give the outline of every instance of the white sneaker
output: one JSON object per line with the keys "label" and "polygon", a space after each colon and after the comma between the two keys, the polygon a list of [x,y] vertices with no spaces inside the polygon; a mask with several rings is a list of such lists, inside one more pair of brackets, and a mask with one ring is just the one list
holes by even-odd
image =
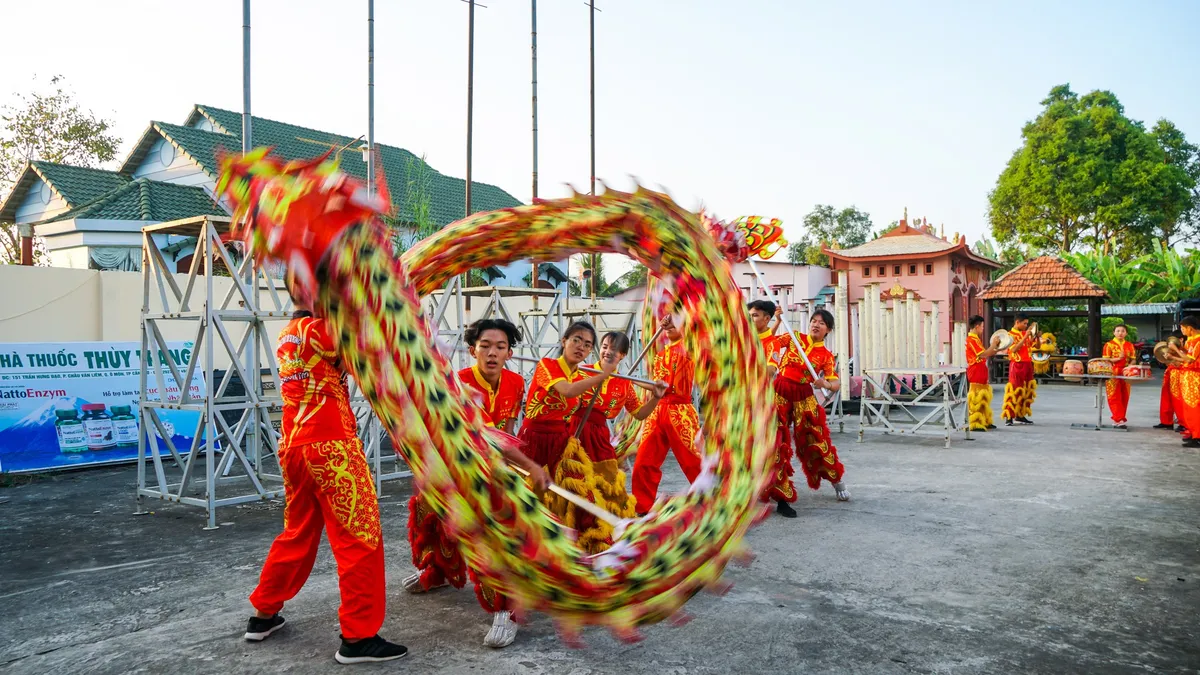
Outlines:
{"label": "white sneaker", "polygon": [[514,642],[518,629],[518,625],[512,618],[510,611],[501,611],[494,614],[492,626],[484,640],[484,645],[493,648],[505,648]]}
{"label": "white sneaker", "polygon": [[[421,583],[421,573],[417,572],[403,579],[402,586],[404,590],[411,594],[420,594],[428,592]],[[447,586],[446,582],[427,589],[430,591]]]}
{"label": "white sneaker", "polygon": [[836,495],[838,501],[849,501],[851,495],[844,483],[844,481],[840,481],[833,485]]}

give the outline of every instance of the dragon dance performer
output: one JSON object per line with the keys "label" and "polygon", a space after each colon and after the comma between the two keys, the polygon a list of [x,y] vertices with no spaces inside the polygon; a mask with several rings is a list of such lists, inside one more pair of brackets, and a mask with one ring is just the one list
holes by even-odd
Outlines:
{"label": "dragon dance performer", "polygon": [[[823,478],[832,484],[839,501],[849,501],[850,493],[844,482],[844,467],[839,459],[836,447],[832,444],[824,408],[816,399],[814,385],[831,392],[839,391],[841,385],[836,372],[834,355],[825,347],[824,338],[834,327],[834,318],[828,310],[821,309],[814,311],[809,328],[809,334],[798,333],[795,341],[789,335],[782,335],[784,351],[779,360],[779,374],[775,380],[775,399],[779,425],[785,437],[790,426],[796,452],[810,488],[817,491]],[[814,380],[797,348],[797,341],[817,374]]]}
{"label": "dragon dance performer", "polygon": [[[792,480],[794,473],[792,462],[793,450],[787,436],[786,427],[780,424],[777,428],[774,459],[771,470],[772,480],[759,499],[763,501],[776,501],[777,511],[782,517],[795,518],[798,514],[790,504],[795,502],[798,495]],[[748,304],[749,316],[767,357],[768,374],[773,380],[778,371],[778,352],[787,347],[787,335],[776,335],[776,331],[781,321],[782,308],[777,307],[774,302],[767,300],[755,300]],[[775,399],[774,384],[769,395]]]}
{"label": "dragon dance performer", "polygon": [[337,564],[341,602],[339,613],[342,641],[334,659],[343,664],[394,660],[407,655],[407,648],[379,638],[378,632],[384,620],[386,599],[383,544],[376,493],[350,407],[347,383],[327,323],[306,310],[298,310],[282,332],[277,350],[284,410],[278,456],[285,489],[284,531],[274,540],[263,567],[258,585],[249,598],[256,612],[249,620],[244,639],[261,642],[286,624],[279,612],[299,591],[311,573],[324,529]]}
{"label": "dragon dance performer", "polygon": [[683,336],[673,317],[669,315],[660,320],[660,327],[669,341],[669,345],[656,354],[650,368],[651,380],[665,382],[669,385],[665,394],[644,422],[631,480],[638,515],[645,515],[654,505],[662,475],[662,467],[668,451],[672,452],[689,483],[695,480],[701,469],[701,455],[694,442],[699,429],[699,418],[692,400],[695,367],[683,344]]}
{"label": "dragon dance performer", "polygon": [[1033,367],[1030,349],[1038,345],[1039,340],[1029,329],[1029,316],[1023,313],[1017,313],[1013,327],[1009,332],[1013,339],[1013,344],[1009,347],[1008,354],[1010,363],[1008,384],[1006,386],[1002,412],[1006,426],[1012,426],[1015,422],[1023,424],[1034,424],[1030,418],[1032,405],[1036,397],[1037,384],[1033,374]]}
{"label": "dragon dance performer", "polygon": [[1172,361],[1177,367],[1172,383],[1173,393],[1177,391],[1174,402],[1175,410],[1185,428],[1183,446],[1192,448],[1200,447],[1200,320],[1193,316],[1185,316],[1181,322],[1181,329],[1186,338],[1184,355],[1170,357]]}
{"label": "dragon dance performer", "polygon": [[968,400],[968,423],[972,431],[985,431],[994,429],[992,408],[993,392],[989,382],[988,359],[998,352],[999,337],[993,338],[989,347],[985,348],[982,338],[986,322],[982,316],[976,315],[970,318],[966,345],[967,377],[969,385]]}
{"label": "dragon dance performer", "polygon": [[[480,605],[493,616],[493,623],[484,641],[486,646],[500,649],[515,641],[517,627],[505,598],[483,583],[467,565],[456,544],[446,533],[437,517],[418,492],[409,499],[409,536],[414,566],[419,570],[403,580],[403,587],[410,593],[418,594],[449,585],[461,589],[469,575]],[[484,319],[468,325],[463,338],[476,362],[473,366],[460,370],[457,375],[464,385],[477,394],[485,424],[511,434],[519,413],[525,383],[522,376],[504,367],[520,337],[516,326],[505,320]],[[549,481],[543,469],[520,452],[501,445],[500,449],[506,460],[528,472],[534,491],[540,493],[544,491]]]}
{"label": "dragon dance performer", "polygon": [[[1102,357],[1113,360],[1113,372],[1115,376],[1122,374],[1126,365],[1136,361],[1137,352],[1133,345],[1126,340],[1128,328],[1122,324],[1114,327],[1113,331],[1114,335],[1113,339],[1105,344],[1102,351]],[[1130,382],[1123,380],[1110,379],[1106,384],[1107,398],[1114,427],[1122,429],[1126,428],[1127,418],[1126,418],[1130,392]]]}
{"label": "dragon dance performer", "polygon": [[[573,417],[572,428],[578,432],[583,451],[592,464],[593,477],[576,471],[573,478],[589,484],[574,487],[569,480],[561,481],[566,488],[583,487],[575,490],[606,510],[620,517],[632,517],[635,512],[632,498],[626,490],[624,473],[619,469],[608,420],[616,418],[624,409],[637,420],[645,420],[653,411],[666,392],[667,386],[664,382],[653,388],[623,379],[611,378],[581,396],[579,408]],[[589,515],[582,515],[583,522],[574,525],[580,533],[578,542],[593,554],[611,547],[611,531]],[[600,360],[592,366],[599,371],[605,362],[618,363],[627,356],[630,346],[629,338],[622,332],[609,332],[601,339]],[[637,387],[651,390],[644,401],[639,399]]]}

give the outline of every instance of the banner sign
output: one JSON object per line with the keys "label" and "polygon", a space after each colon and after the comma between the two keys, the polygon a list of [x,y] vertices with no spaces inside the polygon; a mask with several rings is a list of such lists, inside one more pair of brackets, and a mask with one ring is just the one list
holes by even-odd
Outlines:
{"label": "banner sign", "polygon": [[[141,421],[139,413],[141,353],[138,342],[70,342],[62,343],[0,343],[0,473],[43,471],[136,460]],[[158,410],[158,414],[175,447],[183,454],[190,450],[200,417],[200,412]],[[149,367],[155,367],[156,360],[170,358],[183,375],[192,354],[193,342],[168,342],[168,353],[149,354]],[[179,401],[181,397],[179,387],[164,362],[163,369],[167,400]],[[192,397],[203,397],[205,389],[203,374],[196,370],[188,387]],[[162,400],[153,369],[148,374],[148,400]],[[159,431],[151,424],[162,452],[167,452]]]}

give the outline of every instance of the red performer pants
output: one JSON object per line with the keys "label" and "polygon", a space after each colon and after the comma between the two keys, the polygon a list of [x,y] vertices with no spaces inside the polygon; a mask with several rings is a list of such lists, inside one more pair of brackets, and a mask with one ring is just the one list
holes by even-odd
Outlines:
{"label": "red performer pants", "polygon": [[699,422],[696,410],[688,397],[669,395],[661,401],[644,422],[642,435],[633,469],[632,484],[637,513],[644,514],[653,507],[662,475],[661,467],[669,450],[673,452],[678,464],[690,483],[700,474],[701,456],[694,442],[699,429]]}
{"label": "red performer pants", "polygon": [[760,496],[760,501],[795,502],[798,496],[792,480],[794,473],[792,462],[794,454],[788,435],[788,426],[790,404],[785,404],[784,400],[777,392],[777,388],[773,385],[771,394],[776,407],[776,431],[773,463],[767,468],[771,476],[771,480]]}
{"label": "red performer pants", "polygon": [[1108,380],[1106,383],[1107,398],[1113,422],[1117,424],[1125,423],[1130,394],[1130,382],[1121,380]]}
{"label": "red performer pants", "polygon": [[383,545],[376,494],[360,441],[356,438],[282,447],[279,456],[285,491],[284,530],[273,542],[261,572],[259,584],[250,597],[251,604],[260,612],[275,614],[298,593],[310,575],[324,529],[337,564],[341,602],[339,617],[342,635],[348,639],[363,639],[377,635],[384,619],[386,602]]}
{"label": "red performer pants", "polygon": [[1175,424],[1175,415],[1171,392],[1171,380],[1174,374],[1173,369],[1168,369],[1164,372],[1163,381],[1160,397],[1160,424],[1167,425]]}
{"label": "red performer pants", "polygon": [[518,436],[522,444],[522,452],[532,460],[545,467],[550,476],[554,475],[570,437],[568,423],[564,420],[530,420],[526,419],[521,426]]}
{"label": "red performer pants", "polygon": [[[844,474],[844,467],[839,459],[836,448],[832,443],[824,409],[817,401],[811,385],[799,383],[785,378],[776,378],[776,405],[783,441],[787,442],[788,425],[792,426],[792,439],[809,487],[814,490],[819,489],[821,480],[825,479],[833,484],[840,482]],[[787,473],[792,473],[789,461]]]}
{"label": "red performer pants", "polygon": [[1033,372],[1033,363],[1026,361],[1010,362],[1009,371],[1009,380],[1006,386],[1002,410],[1002,417],[1007,420],[1023,417],[1028,417],[1031,413],[1031,407],[1036,397],[1037,384]]}
{"label": "red performer pants", "polygon": [[468,567],[455,542],[449,537],[438,518],[421,494],[416,493],[409,500],[409,537],[413,564],[420,572],[420,582],[425,591],[446,583],[458,589],[464,587],[468,574],[474,586],[476,597],[483,609],[490,613],[506,610],[508,606],[505,597],[480,580],[474,571]]}

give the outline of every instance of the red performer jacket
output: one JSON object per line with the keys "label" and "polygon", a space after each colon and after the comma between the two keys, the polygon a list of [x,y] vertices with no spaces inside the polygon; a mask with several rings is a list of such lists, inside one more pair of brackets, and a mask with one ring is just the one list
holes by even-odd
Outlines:
{"label": "red performer jacket", "polygon": [[669,404],[692,404],[692,391],[694,383],[694,363],[683,346],[683,340],[678,340],[656,354],[650,369],[651,379],[658,381],[665,381],[670,386],[661,402]]}
{"label": "red performer jacket", "polygon": [[346,376],[339,366],[333,340],[325,320],[312,317],[292,319],[280,334],[277,353],[281,383],[280,391],[284,406],[281,444],[285,446],[355,438],[357,433],[356,420],[350,408]]}
{"label": "red performer jacket", "polygon": [[1123,374],[1123,369],[1132,362],[1136,362],[1137,353],[1133,345],[1126,340],[1121,340],[1113,339],[1105,344],[1102,351],[1103,358],[1115,359],[1114,368],[1114,374],[1119,375]]}
{"label": "red performer jacket", "polygon": [[459,379],[470,389],[481,395],[480,404],[483,410],[485,424],[502,429],[509,420],[515,420],[520,412],[525,383],[519,374],[506,369],[502,370],[498,390],[493,390],[476,365],[458,371]]}
{"label": "red performer jacket", "polygon": [[573,382],[586,378],[584,374],[571,368],[563,358],[543,358],[538,362],[525,403],[525,420],[568,421],[578,408],[580,400],[578,396],[565,398],[550,388],[560,381]]}
{"label": "red performer jacket", "polygon": [[980,337],[975,332],[969,332],[967,336],[966,348],[967,368],[967,374],[968,382],[974,384],[988,384],[989,378],[987,359],[982,357],[985,347]]}
{"label": "red performer jacket", "polygon": [[[629,380],[612,378],[607,378],[600,387],[598,400],[593,411],[595,413],[602,413],[607,419],[614,419],[623,408],[632,414],[642,405],[634,386]],[[580,397],[580,408],[586,410],[591,403],[593,389],[586,392]],[[601,369],[601,364],[597,362],[591,366],[597,370]]]}
{"label": "red performer jacket", "polygon": [[[798,339],[817,375],[829,381],[837,380],[836,358],[825,346],[824,341],[814,341],[808,334],[798,333]],[[801,384],[812,384],[813,378],[798,351],[795,343],[787,334],[776,336],[781,338],[786,349],[779,361],[780,377]]]}

